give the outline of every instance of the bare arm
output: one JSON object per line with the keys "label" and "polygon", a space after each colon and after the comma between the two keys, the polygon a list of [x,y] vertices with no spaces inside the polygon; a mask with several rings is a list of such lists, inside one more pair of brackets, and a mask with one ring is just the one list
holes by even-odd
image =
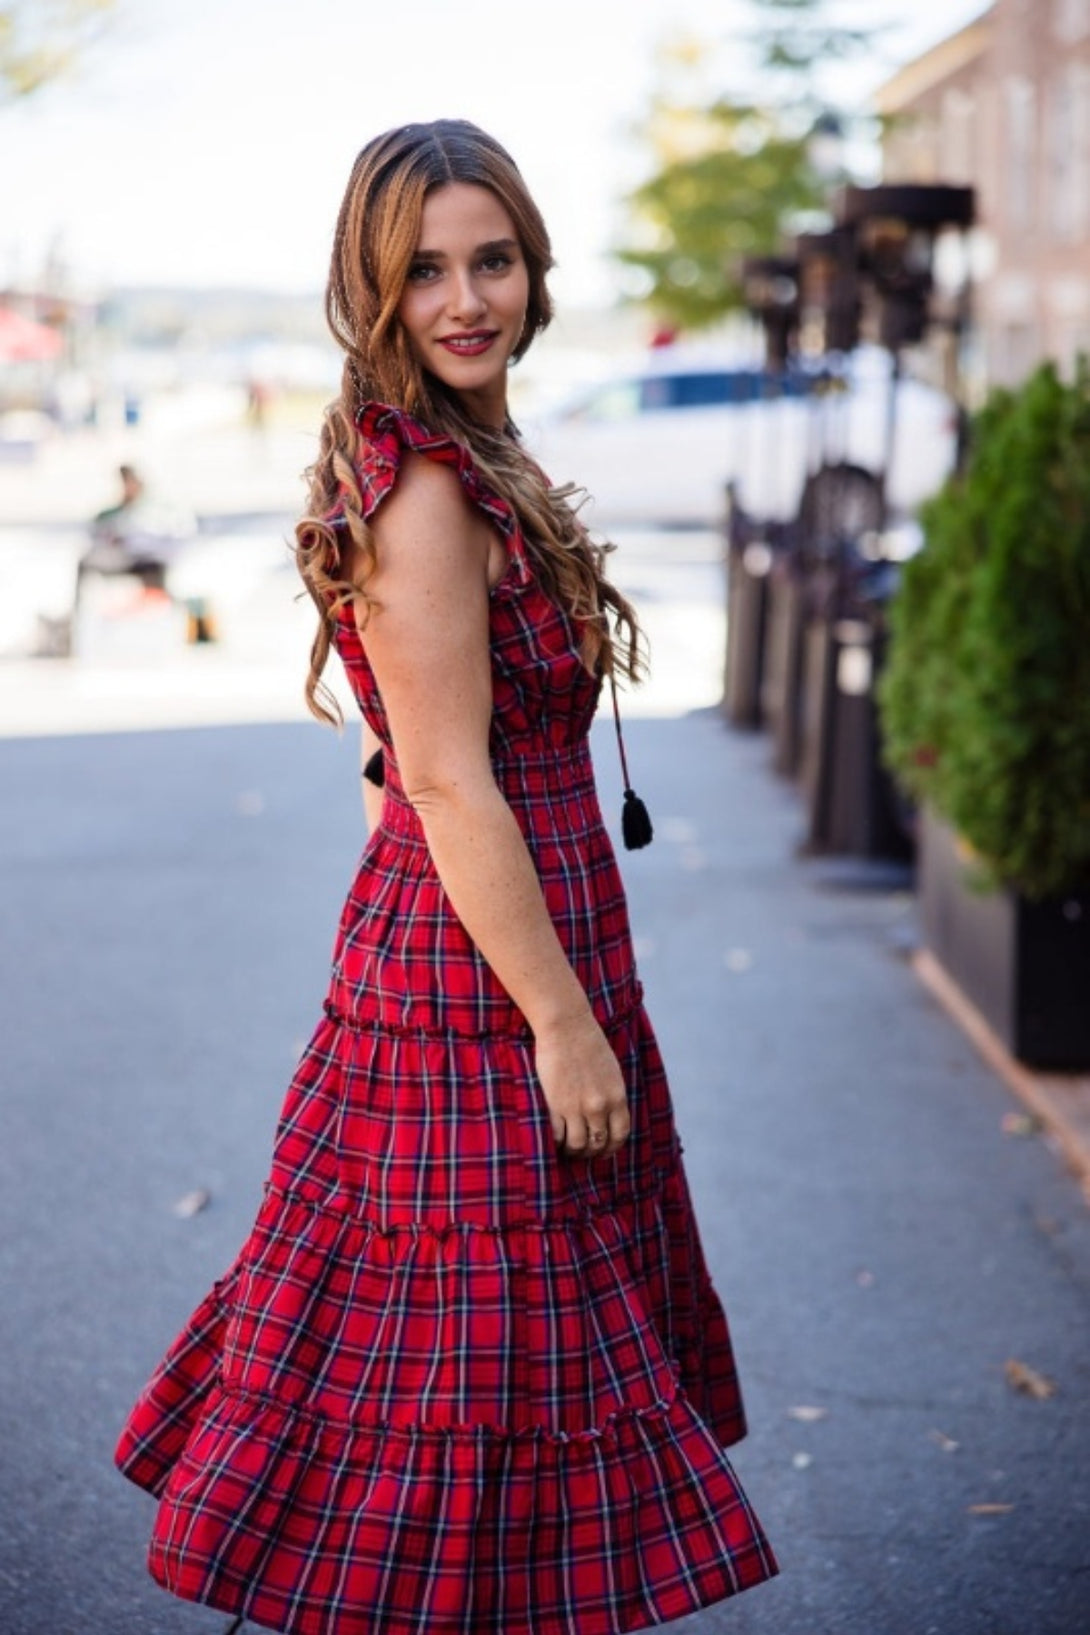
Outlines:
{"label": "bare arm", "polygon": [[555,933],[524,838],[492,775],[488,750],[493,697],[489,651],[489,564],[498,540],[485,519],[469,508],[455,474],[419,456],[406,456],[398,486],[372,519],[378,566],[368,587],[380,605],[362,623],[361,635],[385,705],[406,796],[418,813],[437,873],[460,921],[530,1025],[535,1038],[536,1065],[556,1138],[570,1152],[587,1152],[591,1131],[607,1131],[608,1140],[588,1150],[611,1153],[628,1137],[629,1121],[621,1070]]}

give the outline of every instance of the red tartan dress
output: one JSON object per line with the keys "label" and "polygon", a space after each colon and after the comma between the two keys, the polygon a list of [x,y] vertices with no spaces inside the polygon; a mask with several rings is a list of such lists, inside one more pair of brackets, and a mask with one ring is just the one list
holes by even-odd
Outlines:
{"label": "red tartan dress", "polygon": [[153,1577],[174,1593],[297,1635],[608,1635],[676,1618],[771,1577],[777,1566],[723,1449],[745,1433],[727,1324],[701,1255],[661,1060],[641,1000],[621,882],[596,795],[587,738],[600,686],[581,665],[571,624],[536,584],[512,510],[485,486],[467,451],[394,410],[372,404],[361,417],[360,478],[368,515],[392,488],[406,447],[449,465],[507,540],[509,567],[491,597],[493,772],[524,833],[558,934],[624,1071],[633,1132],[617,1156],[591,1161],[562,1158],[554,1143],[527,1024],[452,912],[399,779],[381,699],[349,611],[336,640],[361,709],[384,743],[387,775],[382,821],[369,839],[341,917],[325,1013],[302,1057],[281,1113],[268,1188],[251,1237],[172,1347],[133,1409],[117,1450],[121,1470],[160,1499],[149,1558]]}

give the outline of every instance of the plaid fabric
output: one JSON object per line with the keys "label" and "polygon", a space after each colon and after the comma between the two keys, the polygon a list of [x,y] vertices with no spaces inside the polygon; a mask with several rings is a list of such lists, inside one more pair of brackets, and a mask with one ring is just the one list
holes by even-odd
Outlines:
{"label": "plaid fabric", "polygon": [[380,698],[349,613],[341,620],[337,643],[363,710],[384,741],[388,768],[382,821],[367,845],[339,924],[327,1005],[286,1094],[263,1208],[237,1262],[190,1320],[133,1409],[117,1450],[122,1471],[160,1498],[149,1563],[157,1580],[177,1594],[301,1635],[610,1635],[678,1617],[772,1576],[776,1564],[723,1452],[745,1429],[727,1324],[706,1269],[688,1193],[666,1080],[636,979],[623,892],[596,798],[587,738],[598,689],[580,663],[570,623],[536,586],[513,515],[483,484],[467,453],[393,410],[373,405],[362,417],[360,470],[368,515],[392,488],[404,447],[448,463],[509,541],[510,569],[492,596],[493,768],[531,849],[556,928],[625,1072],[634,1132],[617,1157],[589,1162],[559,1158],[534,1068],[530,1030],[453,915],[398,777]]}

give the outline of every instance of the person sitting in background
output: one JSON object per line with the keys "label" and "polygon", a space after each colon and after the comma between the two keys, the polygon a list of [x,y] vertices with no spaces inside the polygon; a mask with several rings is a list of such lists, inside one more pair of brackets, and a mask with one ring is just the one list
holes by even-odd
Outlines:
{"label": "person sitting in background", "polygon": [[165,590],[168,566],[180,542],[194,533],[197,525],[191,516],[150,496],[145,481],[131,464],[122,464],[118,470],[122,492],[117,503],[97,513],[90,524],[91,544],[80,559],[77,570],[76,601],[78,605],[84,578],[89,571],[108,576],[125,574],[137,577],[146,589]]}

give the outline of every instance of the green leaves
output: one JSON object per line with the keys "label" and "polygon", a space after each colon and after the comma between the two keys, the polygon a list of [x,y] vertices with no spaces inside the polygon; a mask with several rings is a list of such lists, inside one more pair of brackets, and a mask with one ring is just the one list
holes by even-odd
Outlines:
{"label": "green leaves", "polygon": [[[744,94],[722,95],[708,104],[706,72],[715,56],[709,44],[683,37],[660,50],[660,87],[643,122],[642,134],[651,151],[652,175],[628,197],[630,228],[614,255],[624,265],[642,275],[632,286],[657,315],[683,328],[700,328],[742,306],[738,267],[744,256],[774,253],[816,211],[824,211],[830,178],[820,179],[810,149],[810,137],[821,117],[829,118],[824,69],[870,45],[876,33],[871,0],[747,0],[753,27],[731,35],[729,63],[722,69],[746,89]],[[758,105],[751,90],[756,77],[764,101]]]}
{"label": "green leaves", "polygon": [[784,135],[770,114],[750,106],[721,101],[700,113],[700,151],[670,160],[630,196],[635,242],[616,252],[624,264],[642,269],[649,277],[648,301],[661,315],[685,327],[700,328],[743,304],[738,272],[743,256],[771,252],[778,248],[791,215],[819,206],[822,197],[808,160],[805,140]]}
{"label": "green leaves", "polygon": [[1083,359],[1073,382],[1063,382],[1052,364],[1046,364],[1016,393],[996,393],[977,420],[968,472],[952,480],[925,511],[926,548],[907,566],[901,591],[891,610],[892,651],[880,693],[888,763],[911,793],[934,804],[979,854],[992,875],[1035,897],[1063,892],[1090,881],[1090,365]]}

